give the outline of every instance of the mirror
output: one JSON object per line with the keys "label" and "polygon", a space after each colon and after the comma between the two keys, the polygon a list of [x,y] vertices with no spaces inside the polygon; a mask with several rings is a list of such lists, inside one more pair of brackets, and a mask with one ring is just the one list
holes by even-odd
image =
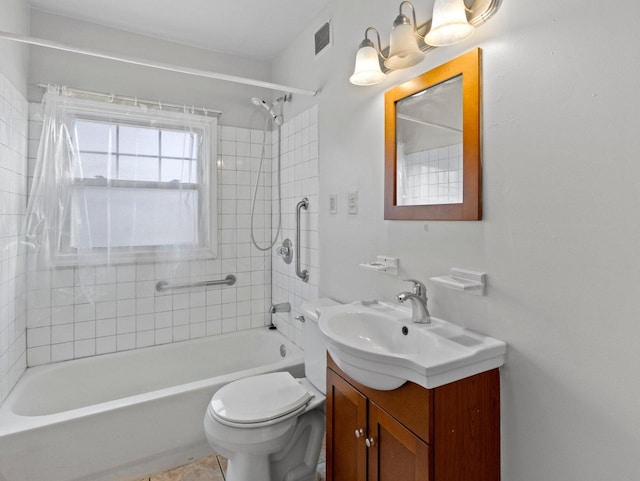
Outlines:
{"label": "mirror", "polygon": [[424,220],[480,220],[481,216],[480,67],[481,50],[476,49],[440,66],[386,92],[385,97],[385,219]]}

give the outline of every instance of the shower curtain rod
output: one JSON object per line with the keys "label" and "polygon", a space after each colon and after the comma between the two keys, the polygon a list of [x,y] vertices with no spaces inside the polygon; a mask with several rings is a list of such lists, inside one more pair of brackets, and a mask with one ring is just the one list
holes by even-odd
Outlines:
{"label": "shower curtain rod", "polygon": [[289,93],[311,96],[315,96],[317,91],[297,88],[279,84],[236,76],[164,63],[148,61],[131,57],[118,56],[94,50],[79,48],[56,42],[38,38],[15,34],[8,32],[0,31],[0,39],[3,39],[38,46],[84,55],[162,70],[180,73],[195,76],[254,86]]}
{"label": "shower curtain rod", "polygon": [[186,113],[202,113],[206,116],[209,115],[218,116],[222,116],[222,111],[202,107],[188,106],[184,104],[178,104],[159,101],[161,100],[151,100],[125,96],[109,93],[85,90],[66,86],[61,86],[50,84],[39,83],[34,86],[41,89],[48,89],[54,87],[60,92],[66,92],[73,94],[101,97],[111,101],[127,102],[135,105],[142,104],[153,106],[161,109],[166,108],[178,110],[182,110]]}

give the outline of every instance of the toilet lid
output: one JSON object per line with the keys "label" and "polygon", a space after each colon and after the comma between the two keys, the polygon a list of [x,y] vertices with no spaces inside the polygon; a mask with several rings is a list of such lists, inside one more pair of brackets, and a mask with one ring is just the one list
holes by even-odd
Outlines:
{"label": "toilet lid", "polygon": [[246,378],[230,383],[218,390],[214,395],[210,404],[211,410],[215,417],[227,422],[245,424],[260,423],[280,417],[299,409],[308,403],[312,396],[302,385],[287,372],[276,372]]}

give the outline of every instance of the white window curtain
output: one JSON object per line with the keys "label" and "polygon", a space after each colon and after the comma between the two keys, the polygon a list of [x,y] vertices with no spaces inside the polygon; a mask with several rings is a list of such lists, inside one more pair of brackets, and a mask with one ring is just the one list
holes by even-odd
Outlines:
{"label": "white window curtain", "polygon": [[137,105],[124,105],[105,101],[74,97],[50,89],[43,98],[43,127],[25,221],[24,236],[30,270],[44,270],[62,266],[84,267],[143,262],[167,263],[178,269],[180,263],[188,259],[216,257],[216,177],[215,155],[217,119],[187,112],[174,112]]}

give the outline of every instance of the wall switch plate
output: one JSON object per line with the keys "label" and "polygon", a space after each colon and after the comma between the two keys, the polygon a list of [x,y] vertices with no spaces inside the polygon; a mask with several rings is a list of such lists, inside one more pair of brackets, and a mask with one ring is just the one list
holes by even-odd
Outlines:
{"label": "wall switch plate", "polygon": [[348,199],[348,213],[351,214],[358,214],[358,192],[356,191],[354,192],[349,192],[347,195]]}
{"label": "wall switch plate", "polygon": [[333,215],[337,214],[337,195],[335,194],[330,194],[329,197],[329,214]]}

